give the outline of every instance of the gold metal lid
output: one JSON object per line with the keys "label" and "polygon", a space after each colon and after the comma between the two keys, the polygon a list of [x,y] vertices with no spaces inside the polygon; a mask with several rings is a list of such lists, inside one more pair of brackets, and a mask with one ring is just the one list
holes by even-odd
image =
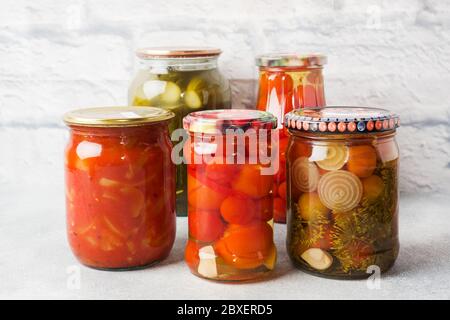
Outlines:
{"label": "gold metal lid", "polygon": [[220,55],[222,51],[218,48],[206,47],[149,47],[145,48],[141,48],[136,51],[137,58],[146,59],[153,59],[176,58],[186,58],[207,57],[211,57]]}
{"label": "gold metal lid", "polygon": [[175,115],[174,113],[160,108],[150,107],[98,107],[96,108],[87,108],[74,110],[65,114],[63,118],[64,122],[68,125],[95,127],[121,127],[138,126],[151,123],[160,122],[172,119]]}
{"label": "gold metal lid", "polygon": [[256,57],[256,65],[260,67],[321,67],[327,63],[327,56],[320,54],[307,54],[285,53],[270,53],[268,54],[263,54]]}

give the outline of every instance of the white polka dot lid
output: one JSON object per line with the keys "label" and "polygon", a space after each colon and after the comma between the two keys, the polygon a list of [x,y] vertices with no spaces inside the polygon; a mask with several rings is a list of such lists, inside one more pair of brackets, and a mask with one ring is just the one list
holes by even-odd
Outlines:
{"label": "white polka dot lid", "polygon": [[314,132],[328,134],[336,134],[343,133],[347,134],[360,133],[372,133],[388,131],[394,131],[399,125],[399,119],[398,115],[389,111],[384,109],[363,107],[322,107],[320,108],[305,108],[292,111],[285,115],[285,127],[293,131]]}

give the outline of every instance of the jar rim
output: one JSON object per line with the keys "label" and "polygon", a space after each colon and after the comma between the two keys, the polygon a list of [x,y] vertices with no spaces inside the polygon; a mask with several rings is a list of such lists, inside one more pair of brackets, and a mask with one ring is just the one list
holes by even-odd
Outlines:
{"label": "jar rim", "polygon": [[327,56],[319,53],[302,54],[296,53],[268,53],[266,54],[262,54],[257,56],[255,60],[257,66],[262,67],[310,67],[312,68],[317,67],[321,67],[327,63]]}
{"label": "jar rim", "polygon": [[399,116],[388,110],[379,108],[363,107],[337,106],[326,106],[328,107],[308,108],[298,109],[290,112],[285,115],[285,121],[284,125],[292,132],[305,132],[336,135],[337,134],[351,134],[376,133],[390,131],[394,131],[399,127],[400,123]]}
{"label": "jar rim", "polygon": [[188,58],[192,59],[193,58],[214,57],[219,56],[222,52],[219,48],[211,47],[194,47],[186,46],[174,47],[169,46],[165,47],[148,47],[140,48],[136,50],[136,56],[141,59],[147,60],[156,59],[167,59],[180,58],[178,59]]}
{"label": "jar rim", "polygon": [[111,107],[98,107],[77,109],[66,113],[63,117],[63,121],[69,126],[100,127],[129,127],[140,126],[148,124],[161,122],[169,120],[176,116],[173,112],[160,108],[153,107],[121,106],[115,106]]}
{"label": "jar rim", "polygon": [[218,109],[214,110],[206,110],[189,113],[183,120],[183,128],[191,133],[214,133],[218,132],[225,133],[228,129],[235,130],[241,130],[245,131],[251,128],[259,130],[260,129],[274,129],[277,125],[277,118],[269,112],[257,110],[241,109]]}

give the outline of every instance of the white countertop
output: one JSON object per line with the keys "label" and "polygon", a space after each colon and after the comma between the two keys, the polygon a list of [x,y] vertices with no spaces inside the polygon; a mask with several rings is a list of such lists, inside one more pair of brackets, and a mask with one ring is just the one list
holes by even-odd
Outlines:
{"label": "white countertop", "polygon": [[[177,238],[170,256],[163,262],[154,267],[138,271],[118,272],[97,271],[81,266],[72,255],[65,238],[65,218],[63,192],[58,188],[36,188],[26,190],[0,189],[0,298],[114,299],[343,299],[450,299],[450,199],[427,197],[418,198],[402,196],[400,208],[400,234],[401,248],[399,257],[393,269],[381,276],[381,289],[368,289],[367,280],[332,280],[311,276],[293,268],[288,259],[284,245],[285,225],[275,225],[276,241],[279,253],[276,270],[270,278],[260,282],[234,285],[211,282],[193,276],[183,262],[183,250],[187,235],[187,218],[178,218]],[[80,277],[80,289],[68,284],[78,269]]]}

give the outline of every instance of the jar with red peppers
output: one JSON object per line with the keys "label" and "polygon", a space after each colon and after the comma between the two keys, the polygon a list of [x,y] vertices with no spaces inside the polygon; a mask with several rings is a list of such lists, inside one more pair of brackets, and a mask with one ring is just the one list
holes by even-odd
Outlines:
{"label": "jar with red peppers", "polygon": [[280,139],[279,144],[279,153],[280,169],[278,173],[275,177],[274,194],[274,218],[276,222],[282,223],[286,223],[286,158],[285,154],[288,141],[288,131],[283,128],[283,118],[285,114],[295,109],[307,107],[318,107],[325,106],[325,100],[323,79],[322,72],[323,65],[326,64],[326,57],[318,54],[306,54],[285,53],[281,54],[265,54],[257,57],[256,63],[259,68],[259,86],[257,104],[258,109],[270,112],[276,116],[278,120],[278,126]]}
{"label": "jar with red peppers", "polygon": [[67,113],[63,119],[70,128],[70,136],[65,153],[67,235],[71,249],[80,262],[90,267],[108,270],[120,270],[140,268],[153,264],[165,258],[171,250],[175,237],[175,167],[171,160],[172,145],[169,137],[168,123],[175,115],[169,111],[150,107],[103,107],[77,110]]}
{"label": "jar with red peppers", "polygon": [[272,152],[271,145],[276,136],[272,136],[273,129],[276,125],[276,119],[271,113],[254,110],[216,110],[195,112],[184,118],[184,128],[189,132],[189,139],[184,146],[185,157],[188,161],[188,208],[189,238],[185,252],[185,260],[192,273],[203,278],[224,281],[241,281],[254,279],[264,276],[274,268],[276,259],[276,250],[273,239],[273,175],[277,170],[276,151]]}

